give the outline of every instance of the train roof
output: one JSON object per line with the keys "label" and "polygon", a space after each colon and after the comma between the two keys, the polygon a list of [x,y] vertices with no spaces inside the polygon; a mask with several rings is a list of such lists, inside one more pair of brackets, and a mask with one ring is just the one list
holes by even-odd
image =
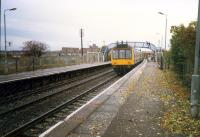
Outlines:
{"label": "train roof", "polygon": [[115,46],[112,48],[133,48],[127,43],[129,42],[125,42],[121,41],[123,42],[117,42]]}
{"label": "train roof", "polygon": [[[153,51],[157,51],[157,47],[153,44],[149,42],[138,42],[130,41],[126,41],[125,43],[124,41],[123,44],[127,44],[128,46],[128,47],[136,49],[134,48],[147,48]],[[111,43],[108,45],[108,49],[116,48],[117,47],[117,43],[119,43],[118,44],[123,42],[116,42],[116,43]]]}

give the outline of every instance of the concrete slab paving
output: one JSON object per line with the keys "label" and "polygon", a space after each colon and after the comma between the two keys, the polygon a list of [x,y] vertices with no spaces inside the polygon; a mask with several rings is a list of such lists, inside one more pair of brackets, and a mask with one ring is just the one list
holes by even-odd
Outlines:
{"label": "concrete slab paving", "polygon": [[180,135],[175,135],[164,130],[161,126],[161,119],[163,115],[164,111],[164,102],[160,100],[159,96],[156,96],[157,93],[161,94],[159,93],[170,92],[165,88],[160,85],[158,81],[159,77],[159,71],[160,71],[155,63],[149,62],[151,63],[148,63],[143,74],[139,80],[138,83],[134,89],[133,93],[131,94],[125,103],[119,110],[117,114],[109,126],[106,130],[103,136],[104,137],[173,137],[177,136],[184,137]]}

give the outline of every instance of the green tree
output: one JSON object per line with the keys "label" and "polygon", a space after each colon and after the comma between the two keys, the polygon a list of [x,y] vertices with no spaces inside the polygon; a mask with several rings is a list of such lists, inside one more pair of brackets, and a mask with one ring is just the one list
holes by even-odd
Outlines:
{"label": "green tree", "polygon": [[170,32],[172,33],[171,44],[171,57],[175,72],[176,72],[182,77],[186,79],[187,79],[188,83],[191,78],[191,74],[193,70],[194,60],[194,54],[195,42],[196,26],[196,22],[192,21],[194,22],[188,23],[190,24],[186,27],[182,24],[178,26],[172,26]]}

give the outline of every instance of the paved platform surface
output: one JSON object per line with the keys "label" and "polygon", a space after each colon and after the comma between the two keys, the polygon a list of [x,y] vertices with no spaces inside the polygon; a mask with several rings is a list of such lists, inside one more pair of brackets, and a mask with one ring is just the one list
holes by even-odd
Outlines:
{"label": "paved platform surface", "polygon": [[119,92],[114,93],[110,99],[108,100],[100,107],[88,117],[86,121],[81,124],[70,133],[67,137],[101,137],[99,136],[108,137],[177,137],[177,135],[173,135],[162,129],[160,124],[162,116],[164,112],[164,102],[160,100],[158,94],[165,94],[165,92],[169,92],[169,90],[159,84],[159,80],[163,78],[160,75],[160,71],[156,63],[150,62],[146,65],[143,73],[135,85],[132,80],[127,84],[122,87],[120,87]]}
{"label": "paved platform surface", "polygon": [[56,68],[44,69],[33,71],[20,73],[7,75],[0,75],[0,83],[9,82],[19,80],[28,79],[36,77],[42,77],[44,76],[57,74],[64,73],[68,71],[71,71],[87,68],[101,65],[110,64],[110,62],[104,62],[102,63],[86,64],[75,65],[71,66],[62,67]]}
{"label": "paved platform surface", "polygon": [[146,68],[138,83],[133,92],[126,102],[120,109],[117,115],[113,120],[103,136],[106,137],[114,137],[118,136],[123,137],[137,137],[142,136],[146,137],[167,136],[160,126],[160,119],[163,113],[163,105],[164,105],[162,101],[160,101],[159,97],[155,95],[157,91],[158,92],[161,92],[161,90],[166,90],[161,87],[160,86],[158,82],[158,71],[159,71],[156,64],[152,63],[148,63]]}
{"label": "paved platform surface", "polygon": [[[127,74],[105,89],[99,94],[93,98],[85,104],[69,115],[67,117],[51,127],[40,135],[40,137],[65,137],[69,135],[70,136],[95,136],[95,137],[103,134],[106,129],[109,125],[111,121],[117,113],[119,108],[120,108],[130,94],[132,90],[133,86],[135,86],[145,67],[147,63],[145,59],[141,64],[136,67],[131,71]],[[80,128],[76,127],[80,126]]]}

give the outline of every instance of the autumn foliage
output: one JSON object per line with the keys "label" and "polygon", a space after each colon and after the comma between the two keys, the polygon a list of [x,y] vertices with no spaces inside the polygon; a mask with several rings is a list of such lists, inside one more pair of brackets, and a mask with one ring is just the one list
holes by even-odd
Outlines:
{"label": "autumn foliage", "polygon": [[194,56],[196,29],[196,22],[191,22],[187,27],[182,24],[183,25],[176,26],[172,26],[170,32],[171,30],[172,35],[171,44],[171,58],[174,70],[182,79],[185,85],[186,84],[189,88],[191,81],[191,76],[193,71],[194,61]]}
{"label": "autumn foliage", "polygon": [[165,104],[166,110],[162,119],[161,126],[168,131],[172,133],[178,135],[176,136],[182,135],[194,137],[199,137],[200,135],[200,120],[198,119],[193,119],[190,114],[190,101],[188,100],[190,92],[187,92],[187,88],[183,87],[180,82],[176,77],[176,74],[173,73],[175,72],[167,71],[165,73],[161,72],[162,79],[160,79],[160,85],[171,90],[168,90],[173,92],[166,94],[162,94],[161,93],[160,98]]}

